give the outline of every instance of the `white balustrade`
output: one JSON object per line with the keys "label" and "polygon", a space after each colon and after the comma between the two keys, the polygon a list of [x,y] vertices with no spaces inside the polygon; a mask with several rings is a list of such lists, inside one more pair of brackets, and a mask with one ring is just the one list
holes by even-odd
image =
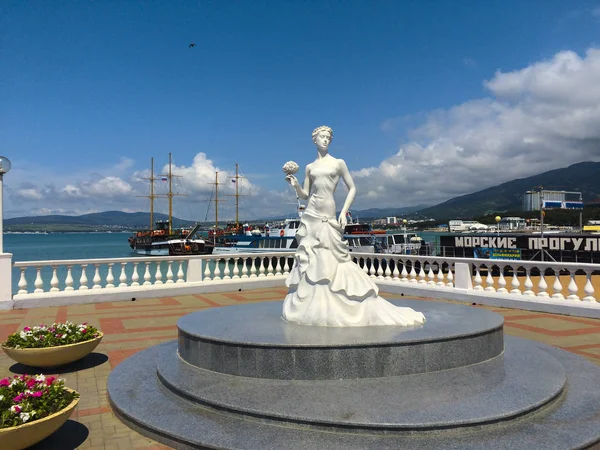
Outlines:
{"label": "white balustrade", "polygon": [[[17,262],[13,264],[18,276],[15,297],[65,295],[70,293],[84,295],[91,289],[96,294],[130,291],[149,289],[168,289],[188,286],[186,268],[199,271],[198,276],[192,276],[195,284],[211,283],[270,282],[284,279],[292,268],[290,262],[295,253],[289,252],[250,254],[159,257]],[[453,291],[456,277],[454,271],[455,263],[467,263],[471,270],[472,287],[468,287],[474,300],[479,296],[491,296],[546,303],[559,302],[573,304],[587,304],[589,308],[599,306],[592,278],[599,276],[600,264],[567,263],[532,261],[484,260],[480,259],[409,255],[371,254],[352,252],[352,258],[365,274],[379,284],[393,283],[423,293],[434,290],[442,290],[447,293]],[[186,262],[191,259],[202,259],[201,264],[192,266]],[[115,276],[118,280],[115,288]]]}

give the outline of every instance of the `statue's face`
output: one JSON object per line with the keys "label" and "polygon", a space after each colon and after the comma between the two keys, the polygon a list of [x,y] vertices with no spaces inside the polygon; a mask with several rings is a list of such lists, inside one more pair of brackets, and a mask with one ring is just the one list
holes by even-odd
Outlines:
{"label": "statue's face", "polygon": [[329,144],[331,141],[331,136],[329,132],[325,131],[321,131],[316,135],[315,140],[315,142],[318,148],[321,149],[327,149]]}

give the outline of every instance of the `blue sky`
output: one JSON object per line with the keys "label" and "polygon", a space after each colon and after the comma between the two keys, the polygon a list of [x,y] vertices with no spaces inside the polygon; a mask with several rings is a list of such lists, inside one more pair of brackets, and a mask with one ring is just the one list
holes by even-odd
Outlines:
{"label": "blue sky", "polygon": [[[147,210],[144,181],[152,155],[161,169],[171,150],[188,197],[177,200],[176,213],[187,218],[204,217],[215,169],[227,180],[238,162],[245,176],[242,211],[249,219],[294,210],[288,203],[294,198],[280,167],[292,158],[303,167],[316,156],[310,137],[314,127],[325,124],[335,129],[330,153],[346,160],[359,189],[354,208],[431,204],[506,181],[582,161],[600,159],[600,94],[594,80],[600,79],[600,2],[596,1],[326,1],[101,1],[4,1],[0,6],[0,78],[3,102],[0,111],[0,153],[13,161],[13,171],[5,177],[5,217],[54,213],[78,214],[113,209],[129,211]],[[223,216],[231,216],[233,201],[223,207]]]}

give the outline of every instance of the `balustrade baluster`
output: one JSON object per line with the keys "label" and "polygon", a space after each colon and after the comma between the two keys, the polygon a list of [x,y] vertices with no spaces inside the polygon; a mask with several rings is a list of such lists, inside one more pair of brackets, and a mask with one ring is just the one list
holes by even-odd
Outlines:
{"label": "balustrade baluster", "polygon": [[560,299],[564,299],[564,295],[562,293],[562,287],[563,289],[560,279],[560,268],[553,268],[555,277],[555,280],[553,284],[553,289],[554,293],[551,298]]}
{"label": "balustrade baluster", "polygon": [[531,268],[526,268],[526,279],[524,283],[525,290],[523,293],[524,296],[535,296],[535,294],[532,289],[533,287],[533,283],[530,277]]}
{"label": "balustrade baluster", "polygon": [[382,279],[383,277],[384,270],[383,269],[383,264],[385,260],[386,259],[380,258],[377,259],[378,265],[378,267],[376,271],[376,276],[378,279]]}
{"label": "balustrade baluster", "polygon": [[36,267],[36,278],[34,284],[35,288],[34,293],[43,293],[44,291],[43,286],[43,282],[41,274],[41,267]]}
{"label": "balustrade baluster", "polygon": [[582,301],[589,302],[595,302],[596,300],[594,297],[594,293],[595,291],[593,285],[591,281],[591,277],[593,272],[592,270],[586,270],[586,283],[584,289],[584,291],[586,295],[582,300]]}
{"label": "balustrade baluster", "polygon": [[408,260],[402,260],[402,266],[401,277],[400,281],[406,283],[409,281],[408,278],[408,273],[406,269],[406,262],[407,264]]}
{"label": "balustrade baluster", "polygon": [[[363,272],[368,276],[369,274],[368,259],[365,257],[362,258],[363,263],[362,268]],[[359,264],[360,267],[360,262]],[[358,260],[360,261],[360,259]]]}
{"label": "balustrade baluster", "polygon": [[391,275],[393,280],[398,281],[399,281],[400,270],[399,272],[398,267],[398,266],[400,262],[400,259],[396,258],[397,259],[393,259],[394,263],[394,268]]}
{"label": "balustrade baluster", "polygon": [[520,285],[520,283],[518,279],[518,267],[512,266],[513,275],[512,278],[511,285],[513,289],[509,292],[512,294],[521,294]]}
{"label": "balustrade baluster", "polygon": [[160,285],[164,284],[162,280],[163,276],[162,275],[161,266],[161,262],[157,260],[156,265],[155,276],[155,280],[154,284],[156,285]]}
{"label": "balustrade baluster", "polygon": [[282,274],[281,257],[277,256],[276,259],[275,275],[280,275]]}
{"label": "balustrade baluster", "polygon": [[268,256],[267,258],[268,262],[267,272],[267,276],[270,277],[274,276],[274,270],[272,262],[273,262],[273,258],[272,256]]}
{"label": "balustrade baluster", "polygon": [[55,292],[59,291],[58,284],[59,286],[59,281],[57,275],[57,268],[56,266],[52,266],[52,277],[50,282],[51,288],[50,287],[50,292]]}
{"label": "balustrade baluster", "polygon": [[492,275],[493,270],[493,266],[489,264],[485,267],[487,268],[486,285],[485,291],[490,292],[495,292],[494,281],[494,279]]}
{"label": "balustrade baluster", "polygon": [[70,291],[74,290],[73,284],[74,282],[72,275],[72,265],[68,266],[67,267],[67,275],[65,281],[65,291]]}
{"label": "balustrade baluster", "polygon": [[504,276],[504,272],[505,266],[498,266],[499,268],[499,272],[498,287],[497,292],[502,293],[508,293],[508,291],[505,287],[507,283]]}
{"label": "balustrade baluster", "polygon": [[476,274],[473,281],[474,285],[473,289],[479,291],[484,290],[483,286],[482,285],[482,278],[480,274],[480,267],[478,263],[476,263],[476,268],[475,266]]}
{"label": "balustrade baluster", "polygon": [[369,276],[372,278],[376,278],[376,274],[377,272],[375,268],[375,264],[376,260],[375,258],[370,258],[370,262],[371,262],[369,270]]}
{"label": "balustrade baluster", "polygon": [[248,278],[248,261],[250,261],[250,258],[248,257],[243,257],[242,260],[242,274],[241,278]]}
{"label": "balustrade baluster", "polygon": [[239,257],[235,257],[234,259],[233,274],[233,279],[238,279],[240,278],[239,273],[239,271],[238,267]]}
{"label": "balustrade baluster", "polygon": [[174,283],[173,278],[173,273],[172,269],[173,261],[168,261],[167,264],[167,276],[166,274],[167,279],[166,284],[172,284]]}
{"label": "balustrade baluster", "polygon": [[253,256],[251,258],[250,274],[250,278],[255,278],[257,277],[256,272],[257,272],[256,265],[256,261],[257,257]]}
{"label": "balustrade baluster", "polygon": [[179,262],[177,274],[177,279],[176,283],[185,283],[185,274],[183,269],[184,263],[184,262],[185,261],[181,260]]}
{"label": "balustrade baluster", "polygon": [[427,282],[428,285],[435,285],[435,280],[434,282],[435,276],[435,275],[433,271],[433,262],[429,262],[429,268],[427,274],[428,281]]}
{"label": "balustrade baluster", "polygon": [[213,276],[213,280],[221,280],[221,275],[220,264],[221,260],[222,259],[219,258],[215,259],[215,260]]}
{"label": "balustrade baluster", "polygon": [[[204,272],[203,281],[207,282],[212,281],[211,273],[210,268],[210,263],[214,260],[211,258],[209,258],[205,260],[205,268]],[[217,264],[216,261],[215,264]]]}
{"label": "balustrade baluster", "polygon": [[425,281],[426,275],[424,268],[424,264],[425,265],[423,261],[420,261],[420,268],[418,276],[419,276],[419,280],[418,283],[421,284],[426,284],[426,279]]}
{"label": "balustrade baluster", "polygon": [[570,270],[570,281],[568,287],[569,294],[567,298],[569,300],[580,300],[579,296],[577,295],[578,289],[578,287],[575,278],[576,274],[576,270]]}
{"label": "balustrade baluster", "polygon": [[100,264],[94,264],[95,269],[94,270],[93,285],[92,289],[100,289],[102,288],[101,283],[100,270]]}
{"label": "balustrade baluster", "polygon": [[415,260],[411,260],[411,261],[410,280],[408,281],[412,283],[416,283],[418,282],[417,277],[417,273],[415,269]]}
{"label": "balustrade baluster", "polygon": [[148,260],[145,264],[144,281],[143,285],[151,285],[151,278],[150,267],[150,263]]}
{"label": "balustrade baluster", "polygon": [[393,260],[391,257],[385,259],[386,263],[386,267],[384,271],[383,276],[385,279],[389,279],[391,278],[392,270],[390,269],[390,265],[391,265]]}
{"label": "balustrade baluster", "polygon": [[288,260],[289,258],[286,256],[284,259],[283,275],[287,275],[286,276],[289,274],[290,268]]}
{"label": "balustrade baluster", "polygon": [[121,266],[119,279],[120,283],[119,282],[119,287],[126,287],[128,286],[127,282],[127,278],[126,269],[127,262],[120,262]]}
{"label": "balustrade baluster", "polygon": [[133,262],[132,285],[130,286],[135,287],[139,286],[139,279],[140,279],[138,271],[138,267],[139,263],[137,262]]}
{"label": "balustrade baluster", "polygon": [[113,267],[114,263],[108,263],[108,273],[106,279],[106,281],[107,283],[105,287],[108,288],[114,288],[114,284]]}
{"label": "balustrade baluster", "polygon": [[438,268],[437,277],[438,281],[436,284],[437,286],[444,287],[445,285],[444,280],[443,263],[439,262],[438,264]]}
{"label": "balustrade baluster", "polygon": [[86,275],[87,264],[82,264],[81,267],[82,270],[79,282],[79,286],[78,290],[88,290],[88,285],[87,287],[88,282],[87,273]]}
{"label": "balustrade baluster", "polygon": [[546,292],[548,288],[548,285],[545,279],[545,273],[544,269],[540,269],[540,279],[538,283],[538,291],[537,296],[546,298],[550,295]]}
{"label": "balustrade baluster", "polygon": [[230,277],[231,272],[229,266],[231,259],[232,258],[227,257],[225,258],[224,259],[224,267],[222,280],[229,279],[231,279],[231,275]]}
{"label": "balustrade baluster", "polygon": [[263,258],[262,256],[258,258],[259,262],[259,273],[258,277],[265,277],[265,265],[264,256]]}
{"label": "balustrade baluster", "polygon": [[20,270],[20,279],[18,285],[19,289],[18,294],[28,294],[27,287],[27,282],[25,274],[26,270],[26,267],[21,267]]}
{"label": "balustrade baluster", "polygon": [[446,285],[448,287],[454,287],[453,279],[452,264],[451,262],[448,266],[447,282]]}

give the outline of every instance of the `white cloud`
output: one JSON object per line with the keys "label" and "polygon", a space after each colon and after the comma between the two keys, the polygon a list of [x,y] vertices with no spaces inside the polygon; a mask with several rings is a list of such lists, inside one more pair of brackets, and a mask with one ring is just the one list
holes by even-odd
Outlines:
{"label": "white cloud", "polygon": [[[421,126],[413,130],[411,135],[416,141],[403,144],[396,154],[376,166],[364,168],[354,172],[358,195],[355,207],[368,207],[376,200],[378,205],[399,206],[439,202],[455,196],[472,192],[520,177],[524,177],[587,160],[600,161],[600,49],[591,49],[582,57],[571,51],[558,52],[552,59],[535,63],[525,68],[511,72],[498,72],[483,85],[492,93],[490,97],[467,102],[448,109],[432,112]],[[385,188],[381,191],[376,190],[377,186]]]}
{"label": "white cloud", "polygon": [[600,6],[593,8],[591,12],[592,16],[596,18],[600,19]]}

